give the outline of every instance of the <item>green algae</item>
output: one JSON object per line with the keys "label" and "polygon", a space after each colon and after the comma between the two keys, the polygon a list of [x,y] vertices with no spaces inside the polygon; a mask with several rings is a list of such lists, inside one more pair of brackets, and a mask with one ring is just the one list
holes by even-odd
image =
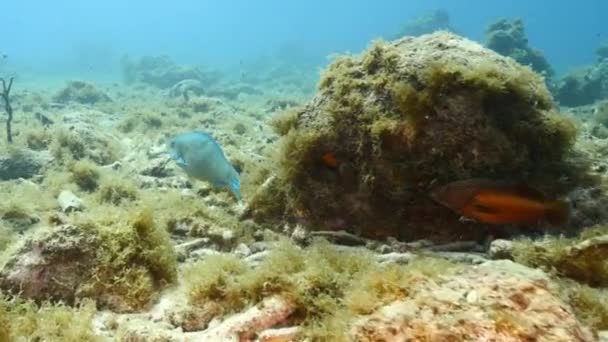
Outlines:
{"label": "green algae", "polygon": [[[578,170],[563,161],[572,148],[577,134],[575,125],[567,118],[558,113],[542,78],[527,67],[489,60],[470,65],[458,59],[410,61],[402,54],[404,40],[391,43],[377,41],[360,56],[340,56],[333,61],[321,76],[316,97],[305,107],[293,108],[273,120],[274,129],[282,135],[274,165],[270,167],[277,176],[277,183],[266,191],[253,197],[251,203],[255,218],[260,222],[304,219],[316,227],[333,228],[326,223],[339,220],[371,237],[390,235],[405,239],[447,235],[434,231],[457,225],[456,221],[438,223],[438,214],[429,219],[429,212],[439,210],[428,199],[429,188],[434,184],[475,177],[530,179],[537,187],[560,195],[569,189],[556,186],[555,178],[565,173],[576,179]],[[333,170],[323,163],[322,157],[327,153],[333,154],[340,165]],[[422,225],[427,231],[418,233]]]}
{"label": "green algae", "polygon": [[419,258],[406,265],[378,265],[370,251],[363,249],[341,250],[322,240],[316,240],[309,247],[301,248],[286,240],[282,240],[271,250],[270,254],[257,265],[252,267],[232,255],[213,255],[184,269],[185,282],[191,305],[202,307],[211,302],[222,308],[224,314],[237,312],[272,295],[279,295],[295,304],[296,309],[290,320],[305,327],[303,334],[311,339],[332,337],[336,341],[346,339],[346,323],[356,315],[369,313],[386,303],[407,297],[409,288],[421,279],[432,279],[439,281],[440,277],[459,269],[456,265],[446,261],[430,258]]}
{"label": "green algae", "polygon": [[560,294],[564,301],[572,307],[577,317],[587,324],[597,330],[608,330],[608,262],[605,248],[597,247],[590,247],[581,252],[577,251],[576,247],[582,242],[604,237],[608,234],[608,226],[596,226],[582,231],[578,236],[569,238],[548,236],[539,241],[528,239],[514,240],[512,253],[514,261],[528,266],[542,269],[556,276],[558,280]]}
{"label": "green algae", "polygon": [[69,342],[92,341],[103,341],[101,337],[94,334],[92,324],[93,317],[96,312],[95,304],[91,301],[83,301],[75,307],[70,307],[60,304],[52,304],[47,302],[40,304],[16,298],[11,298],[0,294],[0,341],[62,341]]}
{"label": "green algae", "polygon": [[81,190],[88,191],[94,191],[98,188],[99,184],[100,173],[99,169],[96,164],[90,161],[86,160],[81,160],[76,162],[72,165],[70,169],[71,175],[71,181],[75,183]]}
{"label": "green algae", "polygon": [[599,248],[589,248],[581,253],[574,250],[575,246],[581,242],[608,234],[608,226],[598,226],[583,230],[579,236],[571,238],[546,236],[543,240],[537,241],[530,239],[522,239],[518,240],[514,243],[513,256],[514,260],[525,265],[544,269],[551,272],[552,271],[563,277],[570,278],[594,286],[599,286],[604,287],[608,286],[608,263],[605,249]]}
{"label": "green algae", "polygon": [[150,305],[152,301],[158,296],[158,291],[175,282],[177,278],[175,251],[167,232],[157,227],[155,223],[150,209],[142,209],[135,218],[129,219],[121,215],[114,217],[108,217],[100,222],[87,222],[86,218],[80,225],[90,234],[97,234],[98,242],[96,254],[97,258],[89,280],[80,287],[77,292],[80,297],[98,298],[110,305],[129,311],[134,310],[140,310]]}

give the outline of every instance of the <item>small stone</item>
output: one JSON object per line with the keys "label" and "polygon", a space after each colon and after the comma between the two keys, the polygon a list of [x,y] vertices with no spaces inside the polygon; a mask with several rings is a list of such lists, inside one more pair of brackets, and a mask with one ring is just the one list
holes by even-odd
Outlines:
{"label": "small stone", "polygon": [[308,231],[300,225],[296,225],[296,226],[293,230],[291,237],[295,242],[300,243],[305,243],[308,239],[310,235]]}
{"label": "small stone", "polygon": [[246,244],[242,243],[240,243],[234,250],[233,252],[238,256],[243,258],[248,256],[251,254],[251,250]]}
{"label": "small stone", "polygon": [[229,230],[226,230],[221,233],[222,239],[226,242],[231,242],[235,239],[235,235],[233,231]]}
{"label": "small stone", "polygon": [[471,304],[475,304],[477,303],[479,299],[479,295],[477,291],[473,290],[472,290],[467,293],[466,298],[467,303]]}
{"label": "small stone", "polygon": [[82,200],[70,191],[68,190],[63,190],[58,196],[57,200],[61,209],[65,213],[69,213],[75,211],[81,211],[84,207]]}
{"label": "small stone", "polygon": [[490,243],[490,246],[488,252],[488,256],[492,259],[512,259],[513,246],[513,242],[508,240],[500,239],[496,239]]}
{"label": "small stone", "polygon": [[377,249],[378,253],[383,254],[387,254],[393,252],[393,248],[388,245],[384,244],[382,245],[380,245]]}

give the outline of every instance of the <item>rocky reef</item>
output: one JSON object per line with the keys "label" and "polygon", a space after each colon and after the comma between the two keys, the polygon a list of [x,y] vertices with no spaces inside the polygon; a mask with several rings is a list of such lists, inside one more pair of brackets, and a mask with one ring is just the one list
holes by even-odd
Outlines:
{"label": "rocky reef", "polygon": [[123,73],[124,81],[128,84],[139,82],[163,89],[169,88],[184,80],[197,80],[206,85],[215,83],[219,78],[219,74],[212,72],[206,72],[197,67],[193,66],[177,65],[169,56],[163,55],[161,56],[145,56],[138,59],[133,59],[128,56],[124,56],[122,60]]}
{"label": "rocky reef", "polygon": [[74,102],[82,104],[95,104],[99,102],[106,102],[111,101],[110,97],[98,89],[93,85],[89,83],[81,81],[71,81],[53,97],[56,102],[65,104],[70,102]]}
{"label": "rocky reef", "polygon": [[579,106],[593,104],[596,100],[608,99],[608,55],[606,45],[602,45],[597,50],[597,62],[591,65],[583,66],[569,72],[558,80],[554,91],[556,98],[562,106]]}
{"label": "rocky reef", "polygon": [[377,42],[359,56],[345,56],[334,61],[322,75],[318,94],[305,106],[290,111],[275,121],[275,127],[282,136],[279,157],[274,171],[277,177],[264,193],[252,199],[252,215],[260,219],[280,217],[325,229],[350,229],[368,236],[393,236],[406,240],[432,237],[439,241],[478,236],[483,230],[476,224],[474,230],[469,223],[459,223],[457,217],[433,203],[428,194],[433,186],[459,179],[482,177],[497,179],[514,178],[525,180],[550,193],[563,194],[574,185],[557,181],[566,172],[572,180],[581,178],[578,169],[566,163],[566,155],[575,142],[576,129],[571,121],[558,113],[542,78],[530,69],[464,38],[444,32],[413,38],[405,38],[391,43]]}
{"label": "rocky reef", "polygon": [[397,39],[406,36],[418,36],[431,33],[442,30],[453,32],[457,32],[452,26],[448,12],[444,10],[433,10],[415,17],[406,23],[400,31],[392,38]]}
{"label": "rocky reef", "polygon": [[548,79],[552,77],[554,73],[551,67],[540,50],[535,49],[529,46],[524,27],[523,21],[519,19],[510,20],[506,19],[501,19],[489,26],[486,31],[486,46],[504,56],[511,57],[521,64],[530,66],[534,70]]}

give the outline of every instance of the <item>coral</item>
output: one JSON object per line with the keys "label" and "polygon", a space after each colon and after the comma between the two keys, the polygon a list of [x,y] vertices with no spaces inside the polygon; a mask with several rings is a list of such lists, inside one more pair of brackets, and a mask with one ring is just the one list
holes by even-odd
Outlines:
{"label": "coral", "polygon": [[54,101],[61,103],[65,103],[76,102],[76,103],[93,105],[102,102],[109,102],[111,101],[110,97],[98,89],[93,85],[89,83],[81,81],[69,81],[65,88],[59,91],[53,98]]}
{"label": "coral", "polygon": [[[290,111],[275,124],[282,136],[275,169],[277,182],[266,191],[253,197],[251,207],[258,220],[282,218],[296,220],[321,229],[354,229],[368,236],[392,235],[403,239],[432,238],[440,240],[479,238],[483,230],[461,222],[430,201],[427,195],[433,185],[474,177],[525,179],[542,189],[559,196],[575,184],[557,185],[556,179],[563,173],[576,174],[573,167],[563,160],[573,145],[577,130],[571,121],[557,112],[541,77],[528,68],[456,35],[441,32],[416,38],[407,38],[390,43],[377,42],[360,56],[343,56],[334,61],[322,75],[317,96],[305,107]],[[327,152],[335,157],[337,166],[327,165],[322,159]]]}
{"label": "coral", "polygon": [[525,34],[523,23],[521,19],[516,19],[512,21],[505,19],[501,19],[489,26],[486,31],[486,46],[502,55],[511,57],[521,64],[530,66],[532,69],[550,79],[553,74],[553,70],[543,55],[539,50],[532,48],[528,45],[528,40]]}
{"label": "coral", "polygon": [[0,272],[0,286],[4,291],[19,293],[21,297],[42,301],[46,300],[59,301],[71,304],[81,298],[91,298],[96,300],[97,304],[115,311],[136,311],[147,307],[156,298],[158,291],[177,279],[175,253],[167,233],[155,226],[149,210],[131,209],[139,212],[135,218],[126,218],[127,212],[114,218],[105,208],[95,208],[107,214],[98,216],[93,215],[94,219],[83,217],[76,221],[77,226],[69,224],[49,229],[42,229],[34,236],[27,239],[19,248],[12,250]]}

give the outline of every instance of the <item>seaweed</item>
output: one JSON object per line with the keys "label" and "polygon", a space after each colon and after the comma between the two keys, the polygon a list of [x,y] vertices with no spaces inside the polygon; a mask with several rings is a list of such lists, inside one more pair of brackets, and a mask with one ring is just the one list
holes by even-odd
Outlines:
{"label": "seaweed", "polygon": [[94,334],[93,329],[93,317],[96,312],[95,302],[88,300],[84,300],[74,307],[69,307],[62,304],[43,303],[37,304],[32,301],[23,300],[15,297],[11,298],[0,293],[0,341],[38,340],[76,342],[81,341],[103,341],[101,337]]}
{"label": "seaweed", "polygon": [[78,297],[91,298],[96,298],[99,303],[111,307],[116,311],[134,311],[141,310],[149,306],[156,297],[159,290],[177,281],[176,256],[174,249],[167,232],[157,226],[154,222],[151,209],[144,208],[139,210],[135,217],[126,225],[120,223],[126,218],[120,216],[112,218],[107,216],[103,222],[92,222],[84,218],[79,226],[90,233],[97,230],[99,242],[96,262],[88,281],[81,285],[77,291]]}
{"label": "seaweed", "polygon": [[331,337],[335,340],[343,340],[346,336],[346,323],[356,315],[372,312],[381,305],[396,299],[407,297],[409,287],[420,279],[437,279],[457,269],[455,265],[444,260],[421,258],[407,265],[390,265],[378,266],[367,250],[341,251],[323,240],[314,240],[310,246],[303,249],[286,240],[281,240],[261,263],[252,267],[232,255],[214,255],[184,269],[185,281],[191,305],[202,307],[212,302],[223,309],[224,314],[240,311],[244,308],[256,304],[268,296],[280,295],[296,304],[296,310],[290,319],[295,323],[304,326],[303,335],[313,339]]}
{"label": "seaweed", "polygon": [[96,190],[99,186],[100,172],[96,165],[90,161],[86,160],[81,160],[74,163],[71,167],[71,180],[78,185],[78,187],[82,190],[91,192]]}

